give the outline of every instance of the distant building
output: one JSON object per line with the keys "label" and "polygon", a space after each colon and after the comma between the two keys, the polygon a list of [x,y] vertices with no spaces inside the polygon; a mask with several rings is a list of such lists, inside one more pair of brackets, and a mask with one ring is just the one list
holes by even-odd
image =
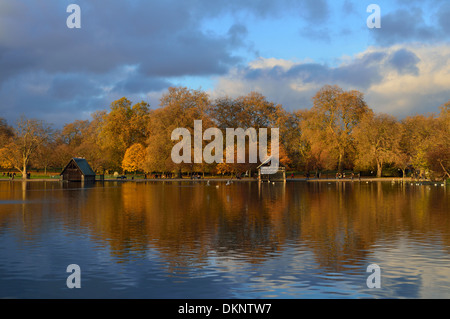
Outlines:
{"label": "distant building", "polygon": [[278,169],[275,173],[271,174],[265,174],[263,169],[262,171],[263,166],[264,167],[270,167],[270,163],[271,157],[269,157],[262,163],[257,167],[258,173],[258,180],[261,181],[283,182],[287,181],[286,180],[286,169],[280,162]]}
{"label": "distant building", "polygon": [[62,171],[60,175],[61,175],[63,181],[78,182],[95,182],[95,177],[96,175],[88,163],[84,158],[72,158]]}

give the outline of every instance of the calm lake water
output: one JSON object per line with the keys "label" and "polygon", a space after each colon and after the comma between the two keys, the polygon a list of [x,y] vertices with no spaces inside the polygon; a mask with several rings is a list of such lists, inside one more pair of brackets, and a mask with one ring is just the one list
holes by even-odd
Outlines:
{"label": "calm lake water", "polygon": [[[211,182],[210,187],[204,182],[106,182],[87,187],[56,182],[5,182],[0,182],[0,298],[253,298],[450,298],[450,192],[449,187],[405,185],[388,182],[331,182],[312,183],[292,182],[275,184],[251,182],[236,182],[229,186],[222,182]],[[66,285],[69,264],[78,264],[81,270],[81,289],[69,289]],[[376,263],[381,269],[381,289],[368,289],[366,282],[369,274],[366,267]]]}

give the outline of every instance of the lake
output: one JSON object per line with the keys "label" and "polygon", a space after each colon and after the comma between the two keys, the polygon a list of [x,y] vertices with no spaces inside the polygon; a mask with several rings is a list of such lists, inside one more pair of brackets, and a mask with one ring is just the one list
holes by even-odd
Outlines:
{"label": "lake", "polygon": [[[36,182],[2,181],[0,185],[0,298],[192,298],[225,299],[234,298],[450,298],[450,192],[448,187],[384,182],[310,182],[264,183],[240,181],[227,186],[224,182],[184,181],[108,182],[85,185],[56,182]],[[81,288],[69,289],[65,281],[72,274],[66,270],[71,263],[79,266]],[[371,274],[367,269],[373,263],[380,267],[381,288],[369,289],[366,281]]]}

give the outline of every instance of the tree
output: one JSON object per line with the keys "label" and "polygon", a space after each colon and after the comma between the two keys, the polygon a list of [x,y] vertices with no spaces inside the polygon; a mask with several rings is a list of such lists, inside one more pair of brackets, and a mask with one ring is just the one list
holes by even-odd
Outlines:
{"label": "tree", "polygon": [[345,91],[337,86],[331,86],[327,85],[317,92],[313,99],[314,104],[305,129],[310,143],[313,144],[318,142],[330,149],[327,151],[336,157],[337,166],[339,171],[342,172],[344,161],[350,150],[353,146],[352,135],[353,130],[364,115],[371,112],[367,105],[361,92],[357,91]]}
{"label": "tree", "polygon": [[4,148],[11,142],[12,137],[14,136],[14,132],[12,128],[8,125],[5,119],[1,118],[0,119],[0,167],[8,169],[14,168],[13,167],[10,161],[8,160],[7,151],[8,150]]}
{"label": "tree", "polygon": [[55,160],[54,162],[55,156],[54,151],[57,145],[53,137],[54,134],[50,134],[48,139],[47,139],[37,148],[34,156],[31,162],[31,166],[38,168],[44,168],[44,174],[47,175],[47,169],[55,164]]}
{"label": "tree", "polygon": [[5,119],[1,118],[0,119],[0,148],[6,145],[9,141],[14,135],[14,131],[7,123]]}
{"label": "tree", "polygon": [[[223,136],[226,136],[226,128],[235,129],[240,128],[245,131],[248,129],[255,129],[257,141],[259,141],[259,128],[280,128],[281,123],[285,123],[294,124],[294,119],[291,119],[287,113],[282,109],[282,106],[269,101],[261,94],[257,92],[250,92],[249,94],[233,99],[229,97],[217,98],[208,110],[208,113],[214,123],[222,132]],[[246,159],[245,163],[237,163],[236,158],[234,163],[220,164],[220,172],[234,172],[237,174],[254,169],[258,166],[258,163],[250,163],[249,156],[249,151],[246,147]],[[281,142],[281,146],[283,146],[283,136],[287,136],[287,126],[283,126],[280,130]],[[283,149],[284,163],[290,162],[287,152]],[[268,130],[268,139],[271,140],[271,130]],[[224,139],[224,150],[226,145],[226,139]],[[283,122],[282,117],[287,121]]]}
{"label": "tree", "polygon": [[433,133],[429,142],[429,146],[427,151],[426,158],[430,168],[433,173],[435,178],[450,178],[450,101],[441,107],[441,112],[438,118],[434,122]]}
{"label": "tree", "polygon": [[50,126],[42,121],[35,119],[28,119],[22,116],[17,123],[17,126],[14,130],[14,136],[10,139],[10,143],[8,144],[2,149],[1,153],[2,159],[21,173],[23,179],[27,179],[27,170],[30,161],[40,147],[49,139],[51,132]]}
{"label": "tree", "polygon": [[381,177],[383,166],[386,163],[395,161],[395,156],[399,151],[399,144],[401,136],[401,132],[399,124],[394,117],[386,114],[376,114],[368,113],[362,117],[361,121],[356,127],[353,132],[357,153],[356,164],[362,167],[371,167],[375,166],[377,170],[377,177]]}
{"label": "tree", "polygon": [[304,160],[306,144],[303,138],[301,124],[302,126],[302,118],[299,112],[289,112],[285,110],[281,107],[277,110],[276,123],[276,127],[278,127],[280,131],[280,155],[284,156],[284,160],[279,162],[288,168],[295,169],[299,168]]}
{"label": "tree", "polygon": [[217,127],[223,130],[227,128],[241,128],[245,129],[252,128],[256,129],[274,127],[277,122],[278,113],[282,106],[269,101],[261,94],[257,92],[250,92],[249,94],[233,99],[226,97],[216,99],[214,103],[208,111],[210,116],[214,121]]}
{"label": "tree", "polygon": [[98,146],[102,149],[103,157],[109,160],[108,166],[115,168],[120,167],[126,150],[132,145],[136,143],[145,143],[148,137],[147,132],[148,118],[150,110],[148,103],[142,102],[132,105],[131,101],[124,97],[111,103],[110,112],[102,112],[98,122],[98,134],[97,138]]}
{"label": "tree", "polygon": [[60,134],[60,138],[62,142],[69,145],[73,148],[78,147],[82,142],[85,136],[90,124],[88,120],[76,120],[72,123],[69,123],[64,126]]}
{"label": "tree", "polygon": [[172,141],[171,138],[172,131],[177,128],[186,128],[193,135],[195,120],[201,120],[203,130],[214,126],[207,112],[210,105],[210,101],[209,97],[206,93],[199,90],[192,90],[185,87],[172,87],[161,97],[160,104],[160,108],[151,113],[149,118],[146,161],[144,166],[147,172],[162,172],[177,171],[180,176],[183,169],[191,172],[195,170],[200,171],[208,168],[210,164],[194,164],[193,156],[195,152],[191,151],[191,163],[185,163],[175,164],[171,158],[171,153],[173,146],[179,141]]}
{"label": "tree", "polygon": [[142,144],[137,143],[129,147],[125,153],[124,158],[122,162],[122,167],[124,171],[135,172],[142,169],[145,160],[145,156],[146,154],[145,149],[142,145]]}
{"label": "tree", "polygon": [[301,110],[296,112],[296,116],[300,119],[300,125],[301,135],[298,144],[298,148],[301,158],[301,167],[306,171],[312,169],[318,172],[322,170],[333,169],[336,167],[336,154],[335,149],[329,146],[326,139],[320,133],[318,135],[313,123],[315,116],[314,112],[310,110]]}
{"label": "tree", "polygon": [[434,129],[433,129],[435,120],[434,116],[415,115],[413,116],[406,117],[402,122],[405,132],[404,131],[405,137],[403,143],[406,154],[409,156],[411,165],[412,165],[416,173],[422,176],[426,176],[429,172],[430,167],[427,156],[431,143],[433,139]]}

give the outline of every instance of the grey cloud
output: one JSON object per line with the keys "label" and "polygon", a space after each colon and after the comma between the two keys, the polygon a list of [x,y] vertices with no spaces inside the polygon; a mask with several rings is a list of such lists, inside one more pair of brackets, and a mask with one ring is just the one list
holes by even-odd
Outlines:
{"label": "grey cloud", "polygon": [[141,94],[152,91],[159,91],[171,86],[170,82],[157,77],[151,78],[152,77],[147,77],[141,74],[133,75],[126,79],[119,81],[114,87],[113,91],[120,95]]}
{"label": "grey cloud", "polygon": [[286,72],[286,76],[290,78],[297,78],[301,79],[305,83],[310,83],[325,82],[330,80],[330,69],[326,66],[320,64],[314,63],[310,63],[306,64],[302,64],[294,66]]}
{"label": "grey cloud", "polygon": [[[122,64],[135,64],[140,62],[145,70],[151,70],[154,66],[163,74],[167,68],[167,75],[184,75],[197,68],[178,69],[171,64],[175,59],[188,63],[199,56],[210,69],[199,70],[200,74],[221,74],[234,60],[231,51],[238,42],[239,34],[232,37],[219,37],[203,33],[200,28],[202,17],[193,13],[185,2],[161,1],[136,1],[135,6],[123,1],[100,1],[80,3],[82,10],[82,28],[78,30],[68,29],[65,25],[65,18],[69,15],[63,11],[64,7],[55,3],[44,13],[39,6],[39,2],[25,1],[28,7],[15,22],[8,22],[8,35],[1,38],[0,43],[9,50],[19,50],[22,55],[21,61],[29,61],[21,67],[33,70],[44,69],[50,72],[73,72],[84,71],[105,73]],[[1,64],[10,64],[9,56],[2,55]],[[0,28],[4,28],[3,19],[0,19]],[[21,68],[15,68],[16,72],[22,72]],[[42,17],[49,17],[44,22]]]}
{"label": "grey cloud", "polygon": [[[114,94],[111,89],[126,95],[161,91],[171,85],[170,77],[225,74],[231,66],[240,61],[233,51],[237,48],[249,48],[245,40],[247,30],[244,24],[232,24],[227,34],[219,35],[205,32],[201,26],[205,20],[231,12],[245,10],[256,16],[267,17],[281,13],[293,0],[278,2],[265,0],[257,1],[215,1],[197,0],[177,1],[173,0],[163,1],[80,0],[76,2],[82,9],[81,29],[67,29],[66,24],[68,3],[57,0],[36,1],[32,0],[0,2],[0,86],[1,112],[11,123],[21,112],[46,118],[51,114],[70,114],[74,116],[90,110],[107,108]],[[136,73],[122,74],[117,70],[126,65],[136,66]],[[65,108],[71,108],[68,113]]]}
{"label": "grey cloud", "polygon": [[303,16],[307,20],[316,24],[325,22],[328,18],[330,13],[328,3],[326,0],[304,0],[300,3],[302,4]]}
{"label": "grey cloud", "polygon": [[439,25],[446,34],[449,34],[450,32],[450,4],[446,3],[441,7],[440,8],[438,12],[437,17]]}
{"label": "grey cloud", "polygon": [[353,2],[349,0],[345,0],[343,4],[342,5],[342,10],[345,14],[349,14],[356,13],[356,11],[355,7],[354,2]]}
{"label": "grey cloud", "polygon": [[77,30],[69,29],[64,24],[68,15],[65,11],[67,3],[54,0],[43,2],[25,0],[16,2],[0,13],[0,30],[8,30],[8,32],[0,32],[0,66],[3,70],[0,81],[12,75],[31,70],[45,70],[49,72],[87,72],[105,74],[122,64],[140,64],[143,71],[150,76],[216,75],[223,74],[240,59],[232,54],[235,48],[245,48],[251,52],[256,50],[245,42],[247,31],[244,24],[235,24],[230,27],[228,34],[218,35],[203,32],[201,23],[207,19],[229,13],[246,11],[256,16],[267,17],[278,17],[288,10],[308,19],[324,20],[329,12],[327,2],[323,0],[318,1],[304,0],[300,1],[290,0],[277,1],[267,0],[246,1],[230,0],[209,1],[205,0],[178,1],[174,0],[162,1],[113,1],[107,0],[85,1],[81,0],[77,2],[82,10],[82,28]]}
{"label": "grey cloud", "polygon": [[382,78],[380,68],[385,59],[387,54],[383,52],[371,52],[357,59],[355,59],[349,63],[332,68],[325,65],[314,63],[302,64],[294,66],[288,71],[286,72],[286,76],[290,78],[296,78],[300,79],[305,83],[314,83],[318,84],[333,83],[340,83],[355,86],[361,88],[368,88],[373,84],[379,82]]}
{"label": "grey cloud", "polygon": [[87,79],[85,75],[77,74],[59,74],[54,76],[50,75],[48,77],[50,86],[47,92],[48,95],[58,100],[62,101],[80,98],[84,96],[93,96],[97,95],[101,93],[101,91],[93,80]]}
{"label": "grey cloud", "polygon": [[417,65],[421,61],[414,53],[406,49],[399,49],[391,55],[388,61],[389,64],[396,69],[399,74],[411,74],[416,75],[420,74]]}
{"label": "grey cloud", "polygon": [[[395,43],[420,42],[425,43],[434,43],[447,40],[449,39],[450,25],[449,19],[450,11],[450,5],[444,1],[440,0],[423,3],[423,1],[397,1],[404,5],[408,4],[408,8],[400,8],[393,12],[385,14],[382,12],[380,29],[371,29],[370,33],[379,45],[388,46]],[[420,4],[424,9],[417,7]],[[417,6],[411,7],[413,5]]]}

